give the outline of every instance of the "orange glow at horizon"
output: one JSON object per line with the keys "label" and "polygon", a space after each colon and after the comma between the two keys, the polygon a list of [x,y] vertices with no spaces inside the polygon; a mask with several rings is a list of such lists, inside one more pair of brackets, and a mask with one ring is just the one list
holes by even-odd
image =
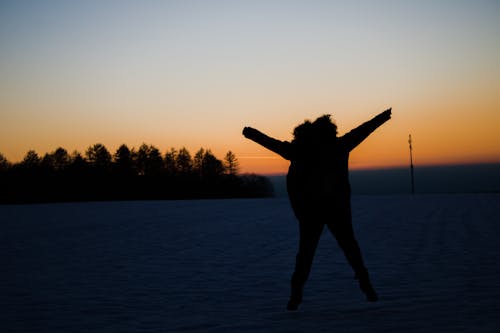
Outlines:
{"label": "orange glow at horizon", "polygon": [[[438,108],[430,108],[419,114],[416,106],[393,106],[393,117],[374,132],[350,153],[350,169],[359,169],[406,167],[409,162],[408,134],[412,133],[413,143],[414,162],[416,166],[457,164],[500,163],[500,141],[496,126],[500,121],[500,114],[491,114],[487,120],[470,117],[465,107],[457,107],[454,103],[445,110],[442,104]],[[142,143],[155,145],[163,154],[168,150],[186,147],[193,156],[199,148],[210,149],[219,159],[223,159],[227,151],[231,150],[239,160],[241,173],[274,174],[284,174],[288,171],[289,162],[242,136],[241,131],[245,125],[254,126],[269,135],[281,140],[291,140],[292,129],[306,119],[313,120],[322,113],[318,112],[301,118],[296,112],[281,123],[275,120],[272,128],[266,119],[258,118],[252,122],[252,115],[247,116],[247,121],[237,120],[233,123],[209,130],[200,125],[196,127],[198,134],[188,131],[181,135],[167,138],[168,134],[160,130],[151,131],[147,136],[137,134],[142,133],[140,129],[136,129],[137,133],[129,129],[116,131],[115,129],[83,132],[69,128],[64,128],[52,133],[36,132],[34,128],[28,136],[21,137],[14,143],[2,139],[0,151],[11,162],[21,161],[28,150],[34,149],[40,156],[62,146],[70,153],[76,150],[83,154],[90,145],[102,142],[112,154],[123,143],[136,150]],[[333,113],[341,135],[371,118],[384,108],[380,108],[374,112],[357,112],[353,114],[341,113]]]}

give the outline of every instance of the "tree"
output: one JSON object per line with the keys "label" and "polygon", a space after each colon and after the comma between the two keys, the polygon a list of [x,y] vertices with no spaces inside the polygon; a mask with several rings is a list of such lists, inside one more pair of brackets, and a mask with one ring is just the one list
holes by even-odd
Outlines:
{"label": "tree", "polygon": [[70,158],[70,162],[69,169],[73,172],[81,172],[85,170],[87,166],[87,162],[86,161],[81,154],[81,153],[75,150],[71,155]]}
{"label": "tree", "polygon": [[117,149],[113,159],[115,170],[120,174],[130,174],[134,172],[133,168],[134,168],[133,156],[130,150],[127,145],[123,144]]}
{"label": "tree", "polygon": [[148,156],[148,147],[146,144],[142,144],[134,155],[134,159],[138,174],[142,176],[145,175]]}
{"label": "tree", "polygon": [[54,166],[54,157],[53,155],[49,153],[45,153],[45,154],[42,159],[41,157],[40,164],[41,168],[45,171],[52,171],[55,169]]}
{"label": "tree", "polygon": [[225,170],[228,175],[233,176],[237,175],[239,171],[239,162],[236,157],[235,154],[230,151],[228,151],[224,159],[224,164]]}
{"label": "tree", "polygon": [[21,163],[21,165],[23,168],[31,170],[39,167],[41,162],[41,160],[38,154],[33,150],[29,150],[26,154]]}
{"label": "tree", "polygon": [[144,148],[145,154],[145,161],[144,170],[146,175],[157,175],[162,172],[163,166],[163,159],[159,150],[155,146],[151,145],[143,145],[139,151]]}
{"label": "tree", "polygon": [[163,159],[161,153],[158,148],[152,145],[151,144],[148,148],[148,158],[147,160],[148,162],[146,166],[146,174],[151,175],[157,175],[161,173],[163,169]]}
{"label": "tree", "polygon": [[215,157],[210,150],[206,150],[203,156],[201,171],[201,174],[204,179],[212,179],[216,178],[220,176],[224,173],[224,168],[222,162]]}
{"label": "tree", "polygon": [[179,151],[176,157],[176,165],[178,173],[187,174],[191,173],[192,169],[192,161],[191,156],[188,150],[184,147],[179,150]]}
{"label": "tree", "polygon": [[164,168],[167,174],[169,175],[173,175],[176,173],[177,169],[176,161],[177,157],[177,152],[174,148],[170,148],[172,149],[166,153],[164,159]]}
{"label": "tree", "polygon": [[10,168],[10,164],[4,155],[0,153],[0,172],[4,172],[8,170]]}
{"label": "tree", "polygon": [[54,170],[59,171],[66,170],[70,163],[70,157],[68,153],[64,148],[60,147],[59,146],[52,154],[51,152],[52,158],[52,163]]}
{"label": "tree", "polygon": [[193,169],[200,177],[202,173],[204,154],[205,156],[205,150],[202,148],[200,148],[196,153],[194,156],[193,161]]}
{"label": "tree", "polygon": [[139,175],[156,175],[160,174],[163,168],[163,159],[159,150],[155,147],[151,145],[142,144],[136,154],[136,163]]}
{"label": "tree", "polygon": [[85,154],[88,161],[94,168],[102,171],[109,170],[111,163],[111,155],[107,149],[103,144],[98,143],[88,148]]}

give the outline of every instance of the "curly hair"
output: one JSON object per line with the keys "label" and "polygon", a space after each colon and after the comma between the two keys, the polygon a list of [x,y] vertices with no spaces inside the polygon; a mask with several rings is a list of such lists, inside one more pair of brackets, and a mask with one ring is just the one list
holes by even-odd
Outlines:
{"label": "curly hair", "polygon": [[294,137],[293,141],[297,143],[304,143],[331,138],[335,138],[337,135],[337,127],[335,123],[331,119],[331,115],[326,114],[320,117],[319,117],[313,122],[307,120],[303,123],[299,125],[294,129],[293,133]]}

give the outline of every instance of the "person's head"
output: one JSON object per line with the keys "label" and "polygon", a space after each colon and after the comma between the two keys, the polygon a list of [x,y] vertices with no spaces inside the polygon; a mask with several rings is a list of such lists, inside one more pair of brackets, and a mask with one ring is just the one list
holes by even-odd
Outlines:
{"label": "person's head", "polygon": [[314,130],[320,137],[324,139],[329,138],[333,138],[337,136],[337,128],[336,124],[331,121],[331,115],[327,114],[317,118],[313,123]]}
{"label": "person's head", "polygon": [[319,117],[313,122],[307,120],[295,128],[293,133],[294,137],[294,141],[299,143],[318,142],[328,140],[335,139],[337,135],[337,128],[336,124],[331,121],[331,115],[324,115]]}
{"label": "person's head", "polygon": [[295,128],[293,132],[294,137],[293,141],[298,142],[305,142],[310,141],[310,140],[312,136],[312,124],[308,119],[301,124],[296,127]]}

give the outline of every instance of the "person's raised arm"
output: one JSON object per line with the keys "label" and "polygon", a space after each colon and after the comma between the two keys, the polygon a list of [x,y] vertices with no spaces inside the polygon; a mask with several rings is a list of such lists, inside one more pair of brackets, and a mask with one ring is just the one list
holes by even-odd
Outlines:
{"label": "person's raised arm", "polygon": [[349,151],[353,149],[358,145],[365,139],[376,129],[391,118],[392,108],[389,108],[376,116],[370,120],[364,123],[343,136],[342,138],[349,150]]}
{"label": "person's raised arm", "polygon": [[281,141],[270,137],[259,131],[251,127],[245,127],[243,130],[243,135],[247,138],[278,154],[287,160],[291,160],[291,154],[290,143],[285,141]]}

